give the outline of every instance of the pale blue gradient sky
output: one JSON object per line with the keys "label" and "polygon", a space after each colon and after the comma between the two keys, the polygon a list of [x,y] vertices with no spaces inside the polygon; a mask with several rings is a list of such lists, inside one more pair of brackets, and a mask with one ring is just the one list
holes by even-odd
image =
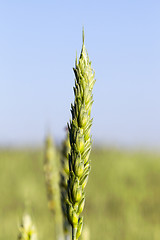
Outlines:
{"label": "pale blue gradient sky", "polygon": [[11,144],[23,144],[42,143],[46,130],[50,128],[56,140],[60,141],[64,136],[64,127],[70,116],[70,104],[73,100],[73,93],[74,75],[72,69],[77,51],[79,57],[82,41],[82,25],[85,29],[85,41],[92,65],[95,70],[97,80],[94,90],[94,96],[93,115],[94,119],[92,131],[94,142],[101,141],[105,143],[126,146],[160,146],[160,13],[160,1],[137,0],[133,1],[81,1],[30,1],[18,1],[0,1],[0,8],[0,134],[0,145]]}

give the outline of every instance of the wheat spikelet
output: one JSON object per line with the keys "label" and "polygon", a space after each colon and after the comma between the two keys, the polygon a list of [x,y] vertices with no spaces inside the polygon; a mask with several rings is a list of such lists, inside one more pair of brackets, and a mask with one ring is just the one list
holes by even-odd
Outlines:
{"label": "wheat spikelet", "polygon": [[65,140],[64,140],[62,144],[61,157],[61,176],[60,180],[61,198],[61,203],[63,218],[63,226],[65,238],[67,240],[71,239],[70,238],[70,225],[67,218],[67,212],[66,205],[68,197],[67,184],[69,176],[69,162],[68,158],[70,151],[69,133],[68,132]]}
{"label": "wheat spikelet", "polygon": [[89,157],[91,149],[91,139],[90,132],[92,123],[91,114],[91,110],[93,101],[92,90],[95,82],[94,75],[84,43],[84,31],[83,33],[83,42],[82,49],[79,61],[76,60],[74,71],[75,75],[75,85],[74,90],[75,100],[73,105],[71,105],[72,120],[68,126],[69,130],[71,151],[69,155],[69,173],[68,190],[68,194],[67,213],[68,219],[72,227],[72,240],[77,240],[80,236],[82,231],[83,221],[83,217],[80,217],[81,212],[83,211],[85,200],[85,195],[84,190],[88,180],[88,176],[91,168],[90,165]]}

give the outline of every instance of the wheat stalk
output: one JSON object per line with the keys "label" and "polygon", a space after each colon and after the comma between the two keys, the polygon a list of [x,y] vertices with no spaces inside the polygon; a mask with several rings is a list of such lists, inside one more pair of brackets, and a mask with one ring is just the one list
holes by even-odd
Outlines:
{"label": "wheat stalk", "polygon": [[68,190],[68,194],[67,213],[68,219],[72,227],[72,240],[77,240],[80,236],[82,231],[83,221],[83,217],[80,217],[80,215],[83,210],[85,201],[85,197],[84,190],[88,180],[88,176],[91,168],[90,165],[89,157],[91,149],[91,139],[90,132],[92,123],[91,114],[91,110],[93,101],[92,90],[95,82],[94,75],[84,43],[84,30],[83,33],[83,41],[81,53],[79,61],[76,60],[74,71],[75,77],[75,85],[74,90],[75,100],[73,105],[71,105],[71,109],[72,119],[68,125],[70,140],[71,152],[69,156],[69,173]]}
{"label": "wheat stalk", "polygon": [[31,217],[27,214],[25,214],[22,219],[21,225],[20,225],[19,229],[18,240],[37,240],[37,234],[36,229],[32,222]]}
{"label": "wheat stalk", "polygon": [[68,197],[67,186],[67,184],[69,176],[69,162],[68,158],[70,151],[69,133],[67,131],[67,135],[66,138],[63,142],[62,144],[61,157],[61,176],[60,181],[61,199],[61,203],[63,218],[63,227],[65,239],[68,240],[70,239],[70,225],[67,218],[67,212],[66,205]]}
{"label": "wheat stalk", "polygon": [[44,171],[45,178],[46,184],[47,194],[48,200],[48,204],[49,208],[53,215],[54,225],[54,239],[59,240],[63,238],[62,235],[62,219],[61,212],[60,197],[59,182],[59,178],[58,159],[58,154],[53,144],[52,138],[49,135],[46,139],[45,148]]}

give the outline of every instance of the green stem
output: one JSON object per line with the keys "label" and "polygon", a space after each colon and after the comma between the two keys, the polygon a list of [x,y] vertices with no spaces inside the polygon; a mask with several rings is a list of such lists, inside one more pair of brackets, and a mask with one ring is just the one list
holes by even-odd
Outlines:
{"label": "green stem", "polygon": [[76,236],[77,230],[77,228],[74,228],[72,225],[72,240],[77,240]]}

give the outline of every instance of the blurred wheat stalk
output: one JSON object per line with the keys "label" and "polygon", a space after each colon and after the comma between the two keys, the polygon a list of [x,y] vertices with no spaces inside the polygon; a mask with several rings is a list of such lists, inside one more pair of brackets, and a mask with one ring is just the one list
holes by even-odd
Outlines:
{"label": "blurred wheat stalk", "polygon": [[55,240],[59,240],[63,239],[62,226],[62,220],[61,209],[60,198],[59,179],[59,169],[58,162],[59,156],[53,144],[52,138],[49,135],[46,139],[45,148],[44,171],[45,179],[46,183],[46,187],[48,199],[48,204],[49,208],[53,215],[54,227],[54,238]]}

